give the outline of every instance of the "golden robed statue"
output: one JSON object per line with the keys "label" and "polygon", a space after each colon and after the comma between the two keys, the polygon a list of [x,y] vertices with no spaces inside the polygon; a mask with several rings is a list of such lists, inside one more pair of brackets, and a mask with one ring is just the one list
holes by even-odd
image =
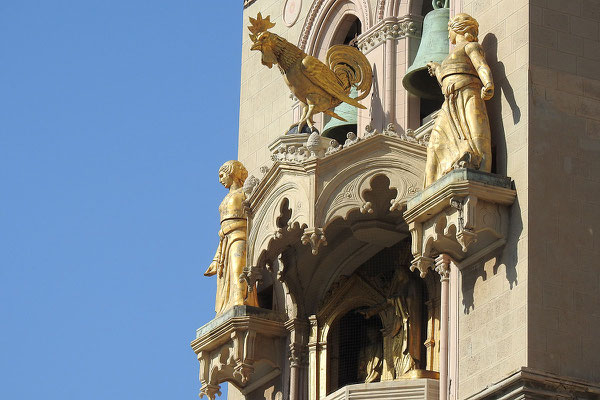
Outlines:
{"label": "golden robed statue", "polygon": [[450,42],[456,45],[454,49],[441,63],[428,63],[429,73],[437,78],[445,98],[444,102],[435,122],[428,146],[426,168],[425,187],[430,185],[439,178],[454,168],[463,167],[478,169],[485,172],[491,172],[491,137],[489,121],[484,100],[490,100],[495,92],[490,68],[485,61],[484,52],[478,41],[478,22],[468,14],[461,13],[451,18],[448,24]]}
{"label": "golden robed statue", "polygon": [[217,275],[217,288],[215,308],[216,313],[220,314],[235,305],[247,305],[259,307],[255,290],[249,290],[246,281],[240,281],[240,276],[243,272],[246,262],[247,216],[243,204],[245,197],[242,187],[248,175],[247,170],[240,161],[232,160],[223,164],[219,170],[219,182],[230,190],[219,206],[221,221],[221,228],[219,232],[220,241],[214,258],[204,275],[208,276]]}

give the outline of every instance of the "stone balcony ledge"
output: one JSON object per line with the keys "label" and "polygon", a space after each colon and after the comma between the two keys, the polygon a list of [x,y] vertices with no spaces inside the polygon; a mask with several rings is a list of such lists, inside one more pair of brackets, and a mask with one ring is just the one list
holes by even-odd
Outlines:
{"label": "stone balcony ledge", "polygon": [[284,326],[286,316],[272,311],[249,306],[234,306],[197,330],[196,339],[191,342],[191,347],[197,355],[200,365],[199,377],[201,382],[200,397],[206,396],[212,400],[220,393],[220,384],[226,381],[230,382],[243,392],[247,392],[269,381],[281,373],[282,365],[282,356],[285,352],[285,338],[287,331]]}
{"label": "stone balcony ledge", "polygon": [[414,259],[410,269],[418,269],[423,277],[434,264],[434,258],[441,254],[446,254],[452,257],[461,269],[484,257],[505,244],[508,231],[509,215],[509,208],[515,200],[516,192],[512,187],[511,178],[498,175],[464,168],[451,171],[407,201],[407,208],[404,215],[412,237],[412,251]]}
{"label": "stone balcony ledge", "polygon": [[390,381],[367,383],[348,385],[327,396],[324,400],[368,400],[375,399],[398,400],[410,399],[413,400],[435,400],[439,399],[439,381],[436,379],[425,379],[406,379]]}

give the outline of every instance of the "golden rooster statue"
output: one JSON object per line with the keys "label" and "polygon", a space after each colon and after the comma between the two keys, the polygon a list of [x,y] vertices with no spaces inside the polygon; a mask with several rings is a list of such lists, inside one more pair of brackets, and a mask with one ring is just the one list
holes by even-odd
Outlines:
{"label": "golden rooster statue", "polygon": [[[256,19],[250,17],[250,38],[253,43],[250,50],[259,50],[262,54],[262,64],[270,68],[276,63],[293,95],[303,104],[303,110],[299,122],[291,127],[297,126],[297,133],[301,132],[304,124],[314,131],[313,115],[321,112],[346,122],[346,120],[333,112],[333,108],[344,102],[356,107],[363,109],[367,108],[358,102],[369,94],[372,82],[372,70],[370,64],[364,55],[357,49],[351,46],[341,45],[334,45],[327,52],[326,61],[327,65],[316,58],[305,53],[300,49],[283,38],[267,30],[275,26],[270,20],[270,15],[263,19],[259,12]],[[355,99],[348,96],[353,85],[360,93]]]}

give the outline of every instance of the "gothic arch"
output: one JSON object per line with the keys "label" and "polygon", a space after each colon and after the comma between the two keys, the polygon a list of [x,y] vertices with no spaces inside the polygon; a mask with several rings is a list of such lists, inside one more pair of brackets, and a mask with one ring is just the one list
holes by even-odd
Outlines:
{"label": "gothic arch", "polygon": [[397,17],[409,14],[417,15],[421,15],[422,6],[424,1],[431,1],[429,0],[378,0],[376,10],[375,20],[378,22],[387,17]]}
{"label": "gothic arch", "polygon": [[[262,201],[257,213],[253,216],[251,227],[248,237],[248,251],[249,255],[248,259],[252,265],[256,265],[264,263],[265,259],[265,253],[275,245],[277,240],[285,236],[286,231],[290,231],[298,228],[305,229],[309,220],[306,209],[309,202],[305,188],[298,184],[293,182],[288,181],[278,186]],[[282,205],[286,203],[290,213],[286,218],[284,226],[281,226],[282,210]]]}
{"label": "gothic arch", "polygon": [[323,47],[329,47],[328,39],[336,32],[339,26],[348,15],[356,16],[360,21],[364,32],[372,26],[371,11],[368,0],[315,0],[312,5],[309,11],[301,32],[298,46],[307,53],[318,57]]}

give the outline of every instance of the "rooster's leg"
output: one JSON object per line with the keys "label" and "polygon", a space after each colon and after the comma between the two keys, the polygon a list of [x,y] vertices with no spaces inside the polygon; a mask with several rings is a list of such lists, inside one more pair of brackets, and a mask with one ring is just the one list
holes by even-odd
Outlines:
{"label": "rooster's leg", "polygon": [[295,123],[290,126],[290,130],[295,127],[298,127],[297,132],[300,133],[305,121],[308,110],[308,106],[304,103],[300,102],[303,108],[302,113],[298,122],[299,123]]}
{"label": "rooster's leg", "polygon": [[312,132],[315,128],[314,127],[314,122],[312,117],[314,113],[314,109],[315,105],[313,104],[308,104],[307,112],[305,117],[305,121]]}

